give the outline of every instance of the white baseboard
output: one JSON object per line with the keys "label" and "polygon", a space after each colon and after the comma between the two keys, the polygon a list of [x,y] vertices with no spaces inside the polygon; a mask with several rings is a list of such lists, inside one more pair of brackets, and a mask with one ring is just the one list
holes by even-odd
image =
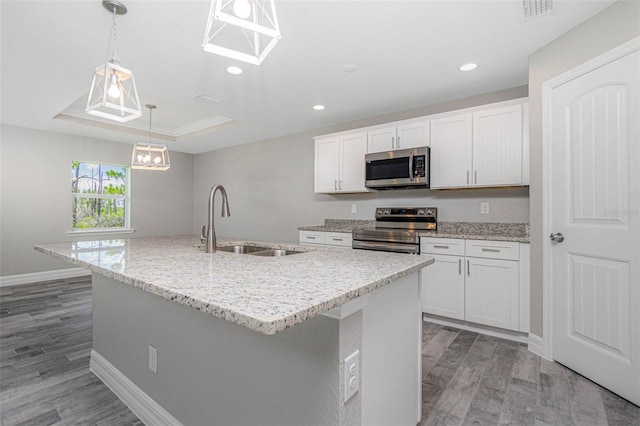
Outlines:
{"label": "white baseboard", "polygon": [[90,276],[92,272],[84,268],[68,268],[64,269],[47,271],[7,276],[0,277],[0,287],[3,287],[19,285],[55,280],[85,276]]}
{"label": "white baseboard", "polygon": [[492,327],[449,318],[446,318],[423,313],[423,320],[446,326],[448,326],[464,330],[492,336],[522,343],[529,343],[529,338],[525,333]]}
{"label": "white baseboard", "polygon": [[544,345],[543,338],[534,334],[530,333],[528,337],[528,349],[535,354],[543,358],[544,358]]}
{"label": "white baseboard", "polygon": [[182,424],[145,393],[104,358],[94,350],[91,350],[90,369],[133,413],[146,425],[161,425],[182,426]]}

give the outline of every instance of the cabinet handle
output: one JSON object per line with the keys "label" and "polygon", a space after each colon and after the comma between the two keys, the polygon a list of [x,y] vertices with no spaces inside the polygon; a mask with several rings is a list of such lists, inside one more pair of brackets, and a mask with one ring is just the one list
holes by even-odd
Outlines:
{"label": "cabinet handle", "polygon": [[474,184],[477,184],[477,170],[474,170]]}
{"label": "cabinet handle", "polygon": [[399,149],[400,147],[400,136],[397,137],[396,147]]}
{"label": "cabinet handle", "polygon": [[469,181],[469,176],[470,172],[471,171],[467,170],[466,175],[466,182],[468,186],[470,182]]}
{"label": "cabinet handle", "polygon": [[467,258],[467,276],[470,276],[470,262]]}
{"label": "cabinet handle", "polygon": [[342,190],[342,180],[339,180],[339,189]]}
{"label": "cabinet handle", "polygon": [[484,252],[490,252],[499,253],[500,251],[500,249],[495,249],[485,248],[480,249]]}
{"label": "cabinet handle", "polygon": [[432,247],[439,249],[448,249],[449,247],[450,246],[440,245],[435,245]]}
{"label": "cabinet handle", "polygon": [[459,259],[459,275],[462,275],[462,261],[463,260]]}
{"label": "cabinet handle", "polygon": [[337,190],[337,180],[334,180],[334,190]]}
{"label": "cabinet handle", "polygon": [[305,238],[310,239],[316,239],[316,237],[314,236],[308,236]]}
{"label": "cabinet handle", "polygon": [[334,238],[331,240],[336,241],[345,241],[341,238]]}
{"label": "cabinet handle", "polygon": [[395,149],[395,137],[392,137],[392,149]]}

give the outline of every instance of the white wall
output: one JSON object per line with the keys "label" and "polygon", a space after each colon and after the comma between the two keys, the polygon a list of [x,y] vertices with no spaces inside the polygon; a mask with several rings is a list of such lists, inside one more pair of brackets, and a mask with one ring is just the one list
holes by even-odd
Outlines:
{"label": "white wall", "polygon": [[[200,154],[195,156],[194,231],[199,233],[200,226],[206,223],[208,193],[213,184],[222,184],[227,189],[232,217],[220,218],[221,198],[216,196],[216,235],[293,242],[298,240],[297,226],[322,225],[324,218],[353,219],[373,219],[375,206],[438,206],[439,221],[504,222],[529,222],[528,188],[504,188],[461,190],[404,190],[386,191],[364,194],[346,194],[334,195],[314,194],[314,136],[458,109],[527,96],[527,87],[520,87],[355,122]],[[480,201],[490,201],[490,215],[480,215]],[[357,204],[357,214],[351,214],[351,204]]]}
{"label": "white wall", "polygon": [[619,45],[640,35],[640,1],[619,1],[592,18],[533,54],[530,58],[529,74],[530,132],[531,202],[530,208],[531,224],[531,332],[542,337],[542,246],[548,243],[547,236],[542,234],[543,209],[542,198],[542,84],[547,81]]}
{"label": "white wall", "polygon": [[[3,124],[1,128],[0,155],[0,276],[6,276],[67,268],[71,265],[33,251],[33,244],[72,241],[67,233],[71,228],[71,205],[70,167],[73,160],[119,164],[130,164],[132,145],[90,138],[59,134]],[[193,228],[193,155],[171,152],[171,170],[163,172],[131,170],[131,225],[136,231],[130,238],[154,236],[189,234]]]}

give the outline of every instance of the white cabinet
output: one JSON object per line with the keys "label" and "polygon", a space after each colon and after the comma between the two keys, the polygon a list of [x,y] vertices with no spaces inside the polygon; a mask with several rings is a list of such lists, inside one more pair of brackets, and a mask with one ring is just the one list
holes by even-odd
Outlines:
{"label": "white cabinet", "polygon": [[400,149],[406,149],[418,147],[429,146],[429,121],[420,121],[418,122],[400,123],[396,126],[392,126],[370,130],[368,133],[367,149],[367,153],[382,152]]}
{"label": "white cabinet", "polygon": [[523,104],[517,104],[470,113],[431,119],[431,188],[440,188],[480,187],[518,185],[526,184],[528,179],[523,169],[523,131]]}
{"label": "white cabinet", "polygon": [[431,188],[442,188],[465,187],[471,185],[472,151],[472,114],[464,114],[459,116],[448,117],[431,120],[431,157],[430,182]]}
{"label": "white cabinet", "polygon": [[426,238],[421,236],[421,253],[434,257],[435,262],[431,265],[422,269],[422,280],[421,303],[423,312],[461,320],[465,320],[465,239]]}
{"label": "white cabinet", "polygon": [[364,185],[365,180],[364,157],[367,147],[367,135],[365,131],[359,133],[349,134],[325,138],[319,138],[315,140],[315,171],[314,188],[316,193],[368,192]]}
{"label": "white cabinet", "polygon": [[352,248],[352,233],[333,232],[313,231],[299,231],[299,243],[305,245],[322,245],[342,247]]}
{"label": "white cabinet", "polygon": [[503,186],[522,184],[522,153],[523,149],[522,136],[522,105],[515,105],[506,107],[477,112],[473,113],[473,185],[482,186]]}
{"label": "white cabinet", "polygon": [[422,270],[422,292],[421,301],[423,312],[427,313],[505,329],[528,332],[529,328],[528,314],[529,292],[528,276],[520,275],[520,263],[525,271],[528,271],[528,245],[515,242],[487,241],[421,237],[421,254],[434,257],[435,263]]}

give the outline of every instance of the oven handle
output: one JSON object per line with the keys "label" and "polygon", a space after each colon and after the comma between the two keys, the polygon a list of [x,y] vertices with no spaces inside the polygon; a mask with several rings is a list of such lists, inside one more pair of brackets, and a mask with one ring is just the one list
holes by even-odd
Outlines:
{"label": "oven handle", "polygon": [[381,251],[394,252],[415,254],[419,254],[419,245],[415,244],[399,244],[379,242],[367,241],[362,241],[354,240],[352,243],[352,249],[364,249]]}
{"label": "oven handle", "polygon": [[409,176],[410,182],[414,182],[413,162],[414,156],[414,150],[411,150],[410,156],[409,159]]}

